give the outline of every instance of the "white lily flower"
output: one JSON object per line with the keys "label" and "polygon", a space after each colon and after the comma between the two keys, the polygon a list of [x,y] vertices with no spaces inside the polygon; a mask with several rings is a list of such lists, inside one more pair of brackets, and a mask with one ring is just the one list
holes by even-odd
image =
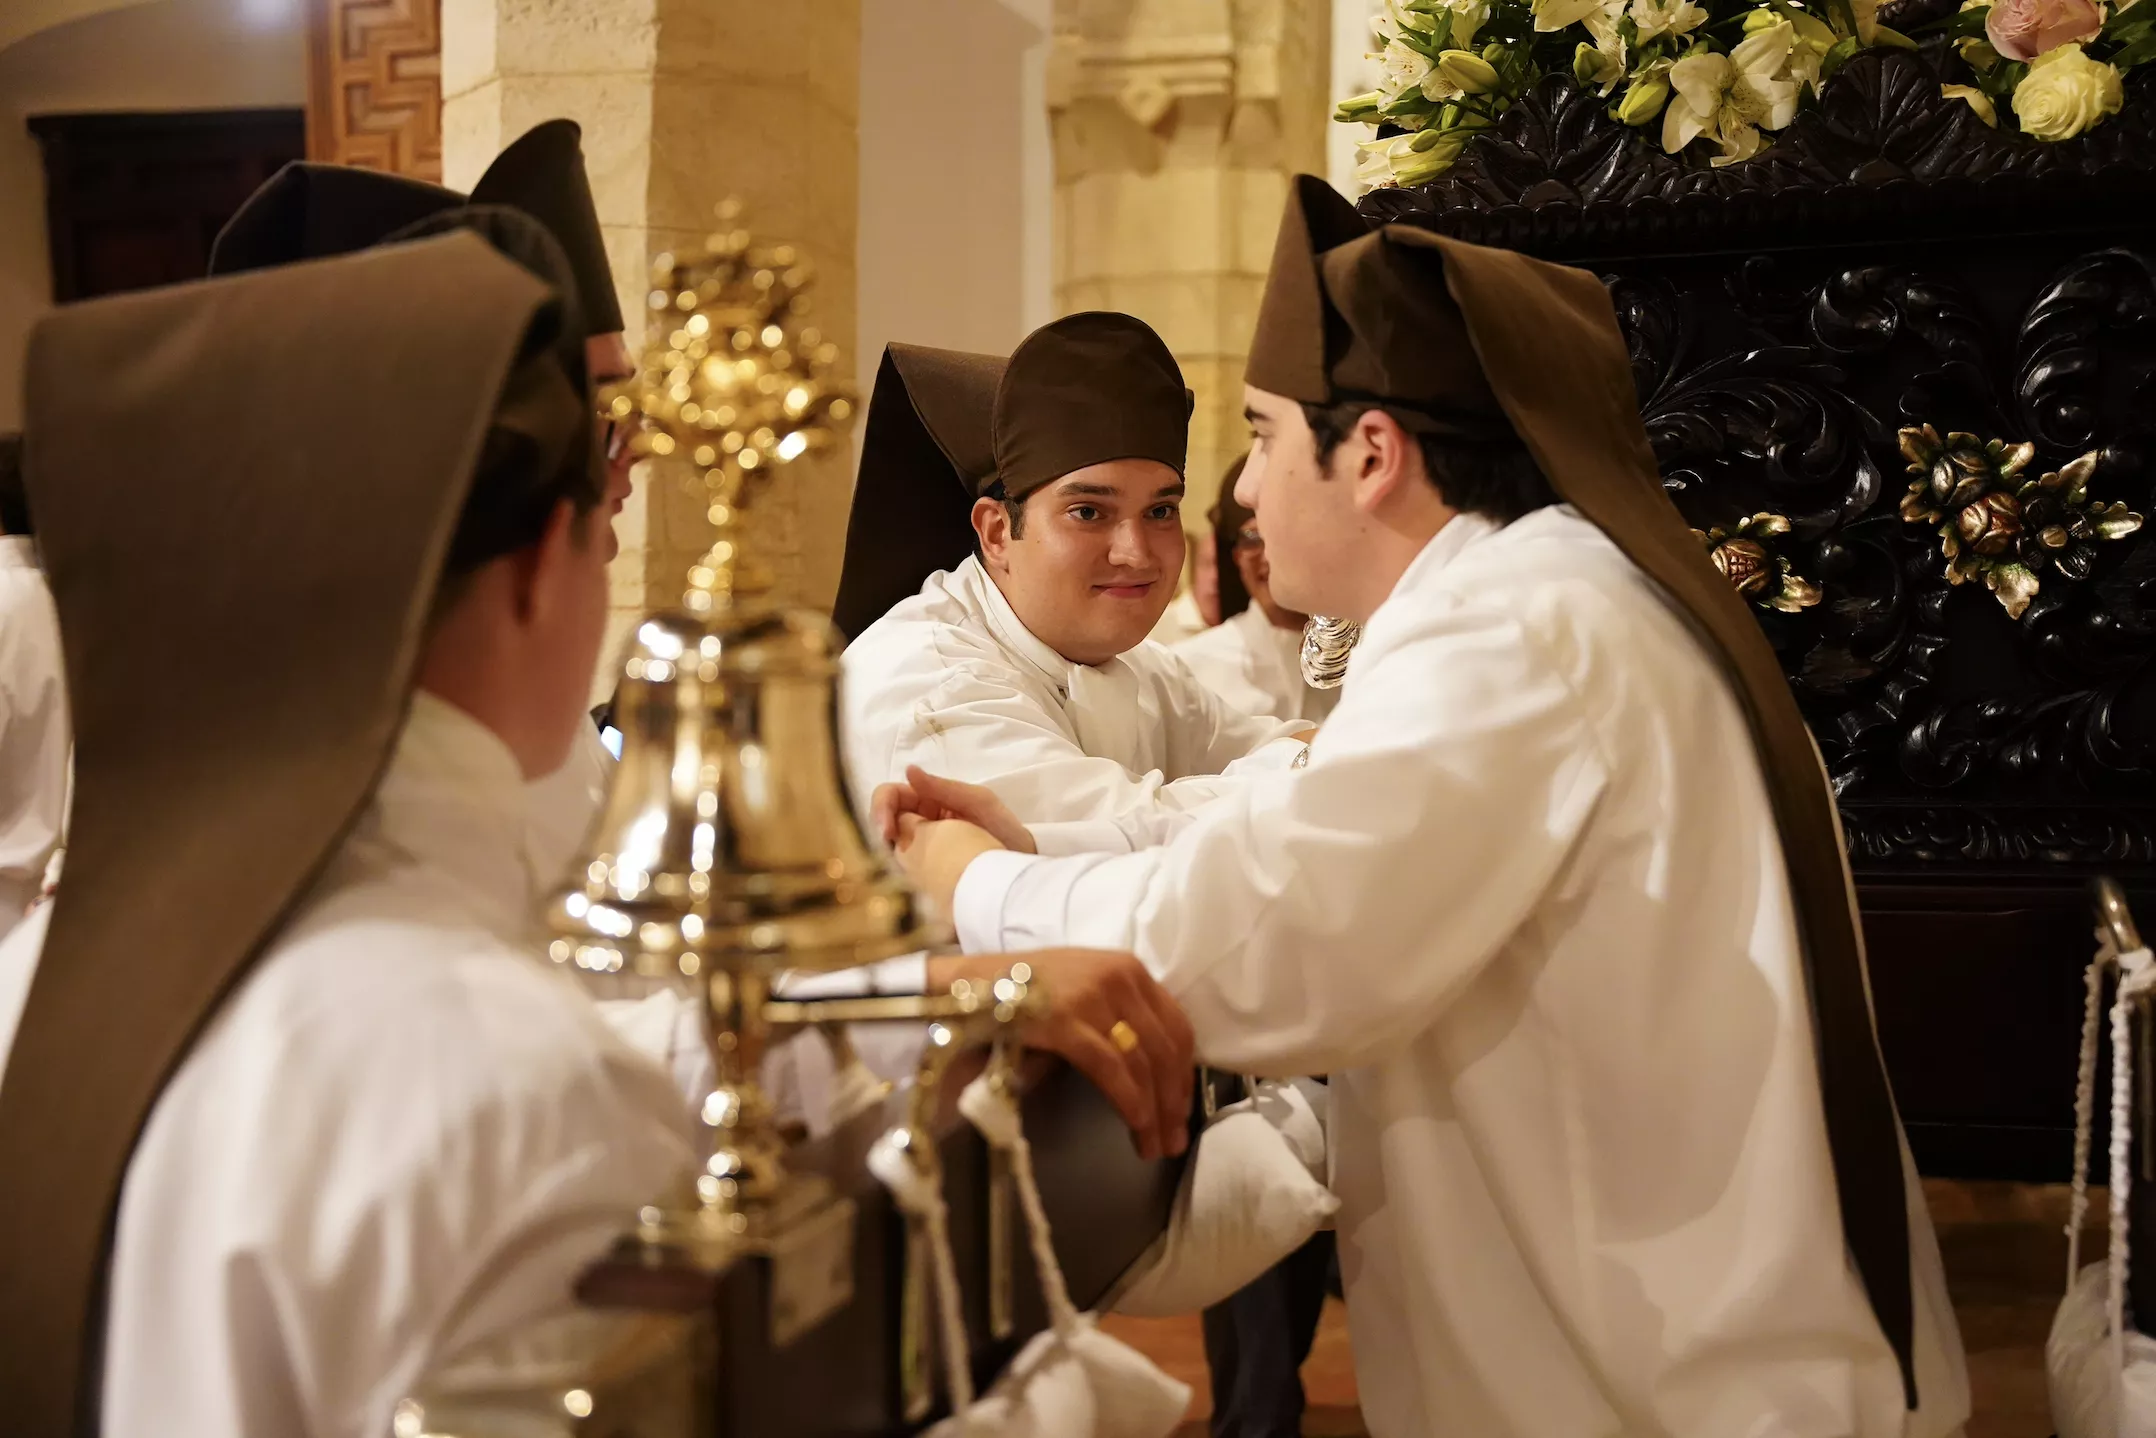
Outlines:
{"label": "white lily flower", "polygon": [[1531,0],[1534,17],[1534,28],[1539,32],[1555,31],[1583,21],[1603,8],[1603,0]]}
{"label": "white lily flower", "polygon": [[1714,139],[1722,151],[1711,163],[1717,167],[1752,157],[1761,147],[1760,129],[1780,130],[1793,120],[1802,85],[1785,74],[1796,38],[1793,27],[1785,20],[1747,37],[1728,55],[1701,50],[1676,61],[1667,76],[1673,92],[1664,116],[1663,142],[1666,152],[1674,154],[1699,137]]}
{"label": "white lily flower", "polygon": [[1619,30],[1619,23],[1624,16],[1627,0],[1602,0],[1596,9],[1581,20],[1592,40],[1592,47],[1581,46],[1575,57],[1575,77],[1583,84],[1596,84],[1605,97],[1625,78],[1629,68],[1628,50]]}
{"label": "white lily flower", "polygon": [[1664,34],[1676,37],[1684,36],[1708,21],[1707,11],[1692,0],[1631,0],[1630,13],[1637,29],[1638,42],[1643,45]]}
{"label": "white lily flower", "polygon": [[1358,158],[1355,174],[1356,181],[1367,189],[1392,183],[1395,159],[1406,159],[1414,135],[1400,135],[1383,139],[1357,142]]}
{"label": "white lily flower", "polygon": [[1821,71],[1825,57],[1840,38],[1826,22],[1800,9],[1792,8],[1793,20],[1782,22],[1793,25],[1795,36],[1790,53],[1788,69],[1790,77],[1817,93],[1821,84]]}
{"label": "white lily flower", "polygon": [[1396,96],[1419,86],[1434,68],[1434,60],[1398,39],[1387,42],[1383,51],[1375,56],[1381,63],[1383,74],[1382,86],[1390,94]]}
{"label": "white lily flower", "polygon": [[1471,48],[1476,35],[1489,18],[1490,8],[1489,0],[1446,0],[1446,8],[1451,12],[1452,20],[1448,44],[1449,48],[1466,49]]}

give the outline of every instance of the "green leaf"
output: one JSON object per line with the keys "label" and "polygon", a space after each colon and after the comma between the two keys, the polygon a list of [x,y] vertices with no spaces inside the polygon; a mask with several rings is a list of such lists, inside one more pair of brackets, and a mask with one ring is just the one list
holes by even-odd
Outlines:
{"label": "green leaf", "polygon": [[1844,35],[1855,35],[1859,30],[1850,0],[1826,0],[1827,12],[1836,31]]}
{"label": "green leaf", "polygon": [[1874,26],[1874,45],[1913,51],[1919,48],[1916,41],[1896,30],[1882,24]]}
{"label": "green leaf", "polygon": [[2109,62],[2116,68],[2123,70],[2132,68],[2156,59],[2156,30],[2144,34],[2124,46],[2108,58]]}
{"label": "green leaf", "polygon": [[1863,48],[1860,40],[1854,35],[1844,37],[1828,50],[1822,60],[1820,72],[1822,83],[1832,78],[1845,63]]}
{"label": "green leaf", "polygon": [[1986,5],[1957,12],[1945,22],[1943,33],[1951,39],[1982,37],[1986,32],[1986,22],[1990,7]]}
{"label": "green leaf", "polygon": [[2103,39],[2118,42],[2128,39],[2132,31],[2156,27],[2156,14],[2136,7],[2116,10],[2106,20],[2100,33]]}

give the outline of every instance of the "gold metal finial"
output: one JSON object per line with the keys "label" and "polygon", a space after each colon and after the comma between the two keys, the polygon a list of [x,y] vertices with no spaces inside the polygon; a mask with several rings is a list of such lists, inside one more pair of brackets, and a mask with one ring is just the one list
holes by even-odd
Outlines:
{"label": "gold metal finial", "polygon": [[699,614],[769,590],[772,576],[755,558],[746,530],[753,493],[778,469],[841,436],[855,411],[855,397],[830,377],[839,349],[809,321],[814,269],[794,245],[760,240],[738,222],[743,207],[732,198],[718,206],[719,227],[696,252],[660,255],[653,265],[649,335],[637,374],[608,392],[613,418],[642,421],[633,449],[702,484],[716,534],[711,548],[688,572],[684,607]]}

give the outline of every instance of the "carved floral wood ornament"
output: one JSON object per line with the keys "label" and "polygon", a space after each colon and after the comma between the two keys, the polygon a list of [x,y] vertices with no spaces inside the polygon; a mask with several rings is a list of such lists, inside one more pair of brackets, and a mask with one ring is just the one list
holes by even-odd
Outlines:
{"label": "carved floral wood ornament", "polygon": [[2071,581],[2085,580],[2095,567],[2096,541],[2121,539],[2141,529],[2143,520],[2120,503],[2091,502],[2086,489],[2100,454],[2089,450],[2057,470],[2027,481],[2019,478],[2036,453],[2034,444],[1981,440],[1959,431],[1942,438],[1931,425],[1901,429],[1898,441],[1914,478],[1899,508],[1907,522],[1936,526],[1948,583],[1983,582],[2013,619],[2020,619],[2038,592],[2046,568]]}

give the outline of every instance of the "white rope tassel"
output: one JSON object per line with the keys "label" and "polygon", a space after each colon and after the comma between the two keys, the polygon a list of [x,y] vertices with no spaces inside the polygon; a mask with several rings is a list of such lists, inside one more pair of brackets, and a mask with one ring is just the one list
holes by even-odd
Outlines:
{"label": "white rope tassel", "polygon": [[2129,1261],[2129,1227],[2128,1208],[2132,1179],[2129,1159],[2133,1129],[2132,1092],[2133,1056],[2132,1009],[2156,984],[2156,970],[2147,947],[2118,955],[2119,978],[2111,1014],[2113,1053],[2111,1093],[2110,1176],[2110,1219],[2107,1314],[2115,1374],[2124,1381],[2124,1299]]}
{"label": "white rope tassel", "polygon": [[1009,1153],[1013,1178],[1027,1223],[1029,1240],[1052,1325],[1057,1332],[1067,1338],[1079,1328],[1079,1318],[1053,1247],[1051,1231],[1034,1173],[1030,1150],[1015,1097],[993,1079],[993,1069],[970,1082],[960,1096],[959,1109],[991,1145]]}
{"label": "white rope tassel", "polygon": [[2092,1143],[2093,1095],[2097,1055],[2102,985],[2105,971],[2116,963],[2116,956],[2107,939],[2100,934],[2098,951],[2085,970],[2085,1001],[2075,1099],[2075,1135],[2070,1207],[2066,1233],[2069,1240],[2066,1285],[2070,1292],[2080,1269],[2080,1244],[2088,1207],[2087,1172]]}
{"label": "white rope tassel", "polygon": [[926,1227],[932,1257],[935,1295],[949,1393],[954,1416],[962,1426],[975,1399],[971,1376],[969,1352],[950,1237],[947,1210],[939,1179],[918,1168],[904,1140],[904,1130],[894,1130],[875,1141],[866,1163],[872,1174],[889,1189],[899,1207]]}

